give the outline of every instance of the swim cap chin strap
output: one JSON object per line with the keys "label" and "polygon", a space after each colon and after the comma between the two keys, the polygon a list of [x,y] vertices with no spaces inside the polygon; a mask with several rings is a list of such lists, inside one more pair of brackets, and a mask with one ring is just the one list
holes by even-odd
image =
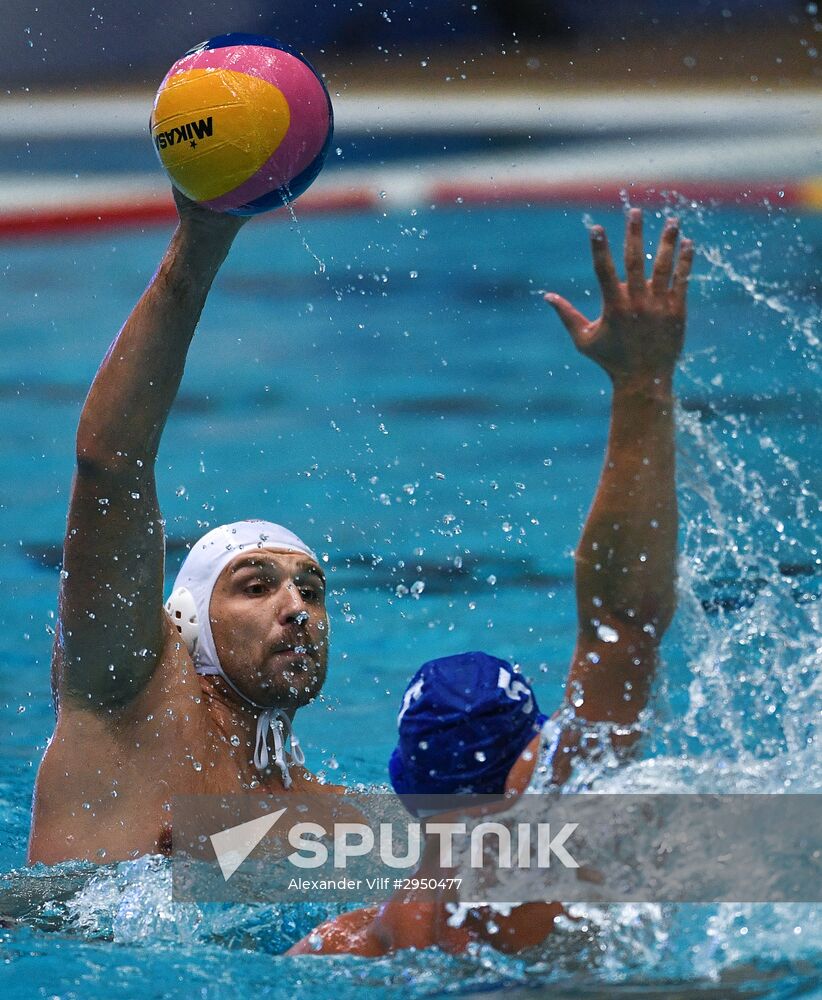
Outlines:
{"label": "swim cap chin strap", "polygon": [[274,743],[274,761],[280,769],[285,787],[289,788],[292,782],[286,757],[284,738],[290,740],[290,754],[294,762],[301,766],[305,763],[305,757],[296,735],[293,731],[289,717],[281,708],[270,708],[262,711],[258,718],[254,759],[255,766],[262,771],[267,767],[270,759],[267,741],[268,728],[273,733]]}
{"label": "swim cap chin strap", "polygon": [[222,569],[245,550],[259,548],[282,552],[299,552],[318,562],[315,553],[297,536],[282,526],[268,521],[250,520],[228,524],[213,529],[192,546],[176,578],[173,591],[166,605],[166,610],[192,657],[196,672],[201,675],[219,675],[243,701],[259,711],[256,728],[254,764],[261,771],[267,768],[271,759],[268,747],[269,731],[274,736],[274,762],[280,769],[285,789],[292,785],[286,747],[290,742],[290,756],[295,764],[304,765],[305,757],[287,713],[279,708],[260,705],[249,698],[235,685],[222,669],[213,639],[209,615],[209,604],[214,585]]}

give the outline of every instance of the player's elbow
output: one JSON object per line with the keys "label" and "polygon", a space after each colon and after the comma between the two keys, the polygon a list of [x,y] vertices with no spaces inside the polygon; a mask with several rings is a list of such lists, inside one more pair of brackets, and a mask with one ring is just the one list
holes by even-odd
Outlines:
{"label": "player's elbow", "polygon": [[145,474],[142,466],[116,450],[106,449],[95,443],[83,443],[78,439],[76,454],[76,471],[80,481],[127,485],[140,480]]}
{"label": "player's elbow", "polygon": [[594,636],[613,629],[620,631],[641,631],[646,639],[659,641],[670,625],[676,610],[676,565],[656,561],[635,566],[602,567],[578,554],[575,563],[575,574],[579,624],[582,632]]}
{"label": "player's elbow", "polygon": [[101,476],[114,465],[113,460],[115,456],[106,454],[106,450],[102,446],[96,434],[82,428],[82,423],[76,438],[75,455],[77,474],[83,478],[91,478]]}
{"label": "player's elbow", "polygon": [[676,609],[676,592],[672,581],[670,585],[663,585],[644,595],[642,600],[638,602],[638,607],[634,610],[633,623],[639,626],[643,633],[652,640],[660,641],[672,622]]}
{"label": "player's elbow", "polygon": [[596,607],[592,613],[580,613],[579,626],[581,634],[606,643],[614,643],[627,636],[649,649],[659,644],[672,621],[676,606],[675,598],[671,597],[658,600],[637,601],[629,606],[616,605]]}
{"label": "player's elbow", "polygon": [[676,610],[676,575],[675,566],[663,566],[659,565],[656,573],[651,572],[636,576],[633,589],[624,595],[628,599],[619,603],[620,615],[626,625],[632,625],[640,629],[644,635],[658,643],[662,638],[672,621]]}

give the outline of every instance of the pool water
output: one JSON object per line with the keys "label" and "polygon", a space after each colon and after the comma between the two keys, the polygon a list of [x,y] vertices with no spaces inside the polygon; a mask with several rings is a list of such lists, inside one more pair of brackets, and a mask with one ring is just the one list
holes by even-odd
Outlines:
{"label": "pool water", "polygon": [[[248,516],[288,523],[323,555],[331,586],[332,656],[324,698],[296,719],[310,767],[348,783],[383,784],[399,698],[411,671],[429,657],[479,647],[522,664],[549,713],[560,699],[574,638],[573,549],[596,484],[606,439],[609,401],[605,376],[576,352],[540,292],[556,289],[592,316],[598,308],[582,208],[436,210],[278,222],[263,217],[244,229],[210,296],[159,456],[157,480],[169,538],[168,579],[173,577],[189,542],[216,524]],[[181,907],[170,903],[168,863],[156,858],[95,870],[82,865],[24,868],[31,789],[50,727],[49,655],[75,430],[84,395],[105,350],[152,274],[169,234],[154,231],[5,246],[0,272],[0,333],[4,347],[0,452],[0,718],[2,722],[0,912],[15,919],[0,934],[6,996],[217,997],[229,990],[269,996],[417,996],[553,984],[552,996],[591,996],[666,995],[664,983],[679,983],[677,996],[822,996],[820,909],[809,905],[637,906],[580,909],[585,918],[536,956],[507,958],[487,949],[463,958],[405,953],[379,961],[286,959],[279,954],[326,913],[325,907]],[[666,641],[653,725],[635,764],[593,776],[600,789],[808,791],[819,789],[819,527],[820,441],[818,292],[822,218],[773,208],[755,214],[683,203],[672,195],[663,212],[677,212],[699,246],[686,347],[679,374],[680,611]],[[621,244],[622,211],[598,212],[616,248]],[[645,213],[649,251],[662,217]]]}

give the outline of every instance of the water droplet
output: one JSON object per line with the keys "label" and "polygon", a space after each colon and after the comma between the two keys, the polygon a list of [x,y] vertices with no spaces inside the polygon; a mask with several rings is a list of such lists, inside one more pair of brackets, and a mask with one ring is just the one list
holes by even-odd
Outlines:
{"label": "water droplet", "polygon": [[323,942],[322,936],[315,932],[312,932],[308,939],[309,947],[314,951],[319,952],[322,948]]}
{"label": "water droplet", "polygon": [[609,626],[600,624],[596,628],[597,635],[603,642],[610,643],[614,643],[618,642],[619,638],[618,632]]}

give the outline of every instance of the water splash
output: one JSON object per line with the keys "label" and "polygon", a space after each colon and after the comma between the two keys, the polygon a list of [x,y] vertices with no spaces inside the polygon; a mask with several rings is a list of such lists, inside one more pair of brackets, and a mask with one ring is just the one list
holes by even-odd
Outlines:
{"label": "water splash", "polygon": [[[687,355],[679,375],[682,403],[678,407],[678,492],[683,529],[676,620],[667,641],[656,703],[647,720],[645,758],[622,766],[611,756],[577,766],[568,791],[627,792],[816,792],[822,783],[817,727],[822,703],[822,585],[818,530],[821,505],[802,457],[805,428],[792,426],[793,407],[775,405],[787,392],[807,419],[818,411],[819,305],[767,276],[759,253],[699,239],[718,227],[708,206],[692,211],[684,198],[671,199],[710,270],[695,280],[711,325],[721,331],[720,301],[740,290],[751,309],[736,313],[743,345],[746,326],[768,324],[766,371],[794,371],[792,382],[749,394],[744,355],[740,365],[725,357],[727,342]],[[618,981],[638,972],[649,978],[718,982],[734,970],[807,962],[812,975],[799,992],[817,987],[822,946],[822,906],[801,904],[726,904],[714,906],[576,906],[570,908],[596,943],[591,959],[602,978]],[[782,224],[778,215],[767,222],[769,235]],[[715,365],[716,376],[705,377],[705,362]]]}
{"label": "water splash", "polygon": [[314,260],[317,266],[317,273],[322,274],[326,274],[326,264],[314,251],[309,244],[305,236],[300,222],[293,207],[292,195],[287,185],[284,185],[283,205],[288,211],[303,247],[306,251]]}
{"label": "water splash", "polygon": [[[820,341],[816,332],[819,325],[819,316],[813,314],[803,317],[799,313],[786,299],[785,295],[775,294],[772,289],[752,275],[742,273],[717,245],[700,247],[699,252],[712,267],[721,271],[728,280],[744,289],[751,301],[757,305],[764,305],[786,321],[791,331],[804,339],[808,347],[815,352],[820,348]],[[817,359],[809,356],[808,361],[812,371],[817,371]]]}

